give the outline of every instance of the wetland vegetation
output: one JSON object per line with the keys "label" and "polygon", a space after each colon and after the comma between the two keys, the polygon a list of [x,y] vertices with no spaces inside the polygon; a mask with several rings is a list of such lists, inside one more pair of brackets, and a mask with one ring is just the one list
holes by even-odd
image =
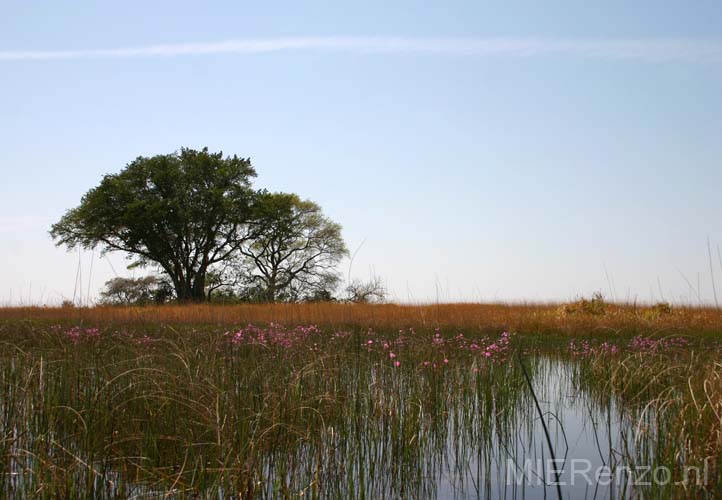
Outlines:
{"label": "wetland vegetation", "polygon": [[721,313],[711,309],[660,309],[609,305],[603,314],[581,313],[565,306],[457,305],[417,306],[329,304],[280,304],[237,306],[173,306],[138,308],[3,309],[0,330],[0,492],[8,498],[555,498],[552,455],[558,460],[563,498],[714,498],[720,483],[722,368],[718,338]]}

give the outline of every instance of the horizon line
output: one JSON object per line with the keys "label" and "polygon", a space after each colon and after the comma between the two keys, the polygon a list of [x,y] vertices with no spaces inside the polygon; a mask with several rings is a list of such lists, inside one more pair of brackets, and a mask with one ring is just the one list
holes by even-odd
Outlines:
{"label": "horizon line", "polygon": [[411,37],[389,36],[311,36],[307,37],[277,37],[234,39],[216,42],[201,42],[158,44],[109,48],[62,50],[0,50],[0,61],[34,61],[171,57],[214,55],[248,55],[295,51],[317,51],[366,55],[377,54],[400,55],[442,55],[483,57],[502,56],[529,58],[541,56],[565,56],[613,60],[634,60],[646,62],[674,62],[711,63],[722,62],[722,39],[682,38],[593,38],[585,39],[563,38],[503,37]]}

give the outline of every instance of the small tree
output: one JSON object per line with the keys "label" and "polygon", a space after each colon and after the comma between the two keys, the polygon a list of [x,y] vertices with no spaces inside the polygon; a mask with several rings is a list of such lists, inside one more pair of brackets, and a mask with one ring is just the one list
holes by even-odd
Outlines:
{"label": "small tree", "polygon": [[200,151],[185,148],[178,153],[138,158],[129,164],[118,174],[106,175],[99,185],[85,194],[79,206],[68,211],[49,231],[58,244],[70,249],[80,246],[87,248],[101,247],[103,252],[124,251],[134,261],[133,266],[158,265],[170,280],[180,301],[206,301],[206,277],[213,267],[231,258],[248,237],[250,207],[254,194],[250,187],[250,180],[256,173],[249,160],[235,156],[223,157],[222,153],[210,153],[207,148]]}
{"label": "small tree", "polygon": [[351,281],[346,288],[347,302],[358,303],[383,302],[386,297],[386,288],[381,278],[374,276],[367,281],[355,280]]}
{"label": "small tree", "polygon": [[326,290],[319,290],[311,295],[304,297],[304,302],[335,302],[338,300],[334,296],[332,291]]}
{"label": "small tree", "polygon": [[340,278],[336,269],[337,263],[349,253],[341,236],[341,226],[325,217],[317,204],[307,200],[301,200],[296,194],[261,192],[257,198],[253,213],[254,226],[253,239],[238,249],[243,257],[238,266],[238,272],[246,274],[249,278],[249,288],[259,287],[265,300],[273,302],[279,300],[298,300],[311,296],[322,290],[334,290]]}
{"label": "small tree", "polygon": [[129,278],[117,277],[106,282],[104,290],[101,291],[101,303],[109,305],[139,305],[151,303],[163,303],[167,301],[171,298],[173,293],[172,288],[167,281],[155,276],[146,276],[138,278]]}

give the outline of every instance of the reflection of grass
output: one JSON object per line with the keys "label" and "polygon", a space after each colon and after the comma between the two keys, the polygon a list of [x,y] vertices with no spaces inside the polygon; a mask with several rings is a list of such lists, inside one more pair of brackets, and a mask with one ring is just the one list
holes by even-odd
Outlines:
{"label": "reflection of grass", "polygon": [[[469,312],[448,313],[469,327],[465,330],[420,322],[378,327],[396,314],[391,305],[368,320],[374,329],[356,324],[360,317],[334,318],[336,329],[323,322],[320,327],[231,327],[223,317],[214,324],[184,323],[173,314],[193,314],[177,308],[136,310],[138,317],[117,321],[131,310],[118,310],[115,321],[90,318],[99,311],[72,311],[71,315],[82,314],[86,326],[72,327],[77,321],[8,320],[0,325],[0,496],[33,497],[38,490],[48,497],[127,497],[151,491],[275,498],[306,496],[326,498],[434,497],[440,473],[474,474],[476,483],[466,486],[482,494],[491,491],[492,470],[502,466],[499,449],[514,455],[516,444],[534,420],[534,408],[513,350],[525,352],[532,379],[545,371],[533,351],[542,349],[555,358],[567,360],[566,341],[547,342],[532,332],[509,337],[475,322]],[[707,453],[719,453],[720,369],[709,355],[657,351],[629,355],[627,351],[571,358],[578,368],[575,383],[602,407],[609,402],[608,387],[639,419],[643,408],[652,402],[647,415],[661,415],[657,434],[643,436],[660,448],[653,458],[662,463],[696,463]],[[695,320],[712,330],[713,311],[685,311],[700,316]],[[554,309],[538,309],[540,317],[556,322]],[[676,359],[675,368],[663,372],[665,359]],[[339,306],[346,315],[358,314],[353,307]],[[498,323],[509,313],[494,309]],[[151,315],[162,315],[169,323],[150,320]],[[304,311],[289,306],[285,313]],[[194,309],[201,320],[202,306]],[[523,320],[534,324],[533,315]]]}

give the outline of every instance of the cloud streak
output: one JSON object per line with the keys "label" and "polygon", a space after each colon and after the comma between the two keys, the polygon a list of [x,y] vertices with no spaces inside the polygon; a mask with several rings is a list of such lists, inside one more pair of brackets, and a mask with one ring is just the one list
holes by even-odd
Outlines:
{"label": "cloud streak", "polygon": [[26,50],[0,51],[0,61],[47,61],[58,60],[150,58],[219,55],[246,55],[285,52],[319,52],[357,54],[421,55],[439,55],[479,57],[519,57],[524,58],[554,56],[615,60],[633,60],[645,62],[683,62],[722,63],[722,40],[684,39],[560,39],[538,38],[491,38],[417,37],[372,37],[338,36],[334,37],[291,37],[242,39],[205,43],[184,43],[103,49],[57,50],[42,51]]}

